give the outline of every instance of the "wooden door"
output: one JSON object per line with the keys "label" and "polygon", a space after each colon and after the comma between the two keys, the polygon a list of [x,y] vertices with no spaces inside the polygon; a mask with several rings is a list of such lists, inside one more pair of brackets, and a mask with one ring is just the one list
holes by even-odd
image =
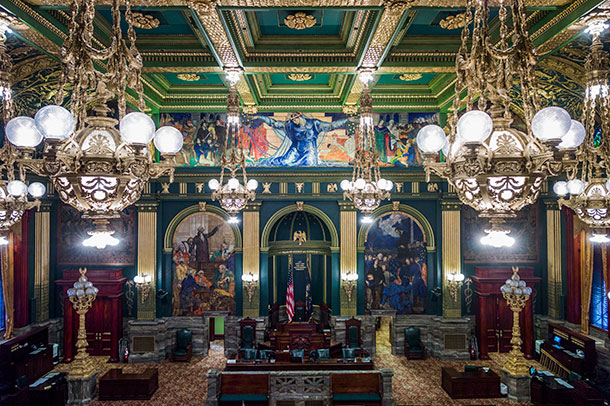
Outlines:
{"label": "wooden door", "polygon": [[497,322],[496,326],[498,333],[498,351],[501,353],[509,352],[512,348],[510,341],[512,337],[512,324],[513,314],[506,301],[502,296],[498,295],[497,298]]}
{"label": "wooden door", "polygon": [[97,298],[94,302],[92,308],[87,312],[86,319],[87,336],[88,344],[87,352],[91,355],[111,355],[112,349],[112,325],[113,321],[112,312],[112,301],[105,298]]}

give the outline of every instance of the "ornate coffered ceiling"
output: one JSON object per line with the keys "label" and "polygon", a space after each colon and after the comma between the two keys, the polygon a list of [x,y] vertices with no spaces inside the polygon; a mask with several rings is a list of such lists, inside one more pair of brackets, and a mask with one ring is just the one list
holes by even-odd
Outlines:
{"label": "ornate coffered ceiling", "polygon": [[[244,106],[257,106],[259,111],[294,110],[347,111],[357,104],[362,88],[355,75],[359,67],[376,68],[372,92],[376,109],[400,111],[449,111],[453,91],[455,54],[459,46],[460,18],[465,2],[445,0],[148,0],[134,10],[138,13],[137,42],[145,62],[143,78],[148,106],[154,111],[219,111],[225,109],[228,90],[223,68],[240,66],[244,73],[237,90]],[[578,43],[565,47],[582,32],[581,18],[603,2],[588,0],[527,0],[532,35],[543,59],[540,65],[540,75],[545,90],[557,95],[575,93],[582,77],[579,64],[570,53],[579,50]],[[55,59],[66,32],[68,0],[2,0],[1,7],[18,18],[11,25],[17,41],[36,52],[14,64],[23,85],[32,84],[26,92],[52,92],[53,85],[35,85],[47,74],[51,79]],[[98,43],[106,43],[110,29],[109,0],[100,0],[95,22]],[[14,46],[11,52],[17,57],[19,46]],[[27,80],[23,73],[29,70],[33,76]],[[553,84],[559,80],[568,85]]]}

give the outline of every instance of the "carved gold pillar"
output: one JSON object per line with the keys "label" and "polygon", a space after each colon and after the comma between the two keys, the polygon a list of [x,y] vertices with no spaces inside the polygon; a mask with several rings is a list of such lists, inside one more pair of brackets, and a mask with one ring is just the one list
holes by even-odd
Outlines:
{"label": "carved gold pillar", "polygon": [[[357,274],[357,212],[351,202],[339,202],[340,212],[340,275]],[[340,304],[341,302],[340,313],[343,316],[349,316],[356,315],[357,311],[357,286],[354,286],[351,290],[350,296],[348,301],[347,283],[341,276],[340,281]],[[363,281],[356,281],[357,285]]]}
{"label": "carved gold pillar", "polygon": [[457,300],[454,300],[448,289],[447,278],[447,273],[461,273],[461,226],[460,222],[461,208],[461,203],[450,201],[452,202],[441,202],[442,216],[442,254],[443,314],[444,317],[461,317],[462,313],[461,308],[461,288],[458,293]]}
{"label": "carved gold pillar", "polygon": [[151,279],[151,289],[149,295],[143,303],[138,291],[138,302],[137,319],[143,319],[152,320],[156,318],[156,290],[157,282],[156,278],[157,240],[157,215],[158,203],[136,203],[138,211],[138,240],[137,263],[137,273],[142,276],[150,275]]}
{"label": "carved gold pillar", "polygon": [[46,321],[49,317],[49,284],[50,262],[50,217],[51,203],[42,203],[39,210],[35,214],[35,225],[34,282],[34,296],[36,304],[36,322]]}
{"label": "carved gold pillar", "polygon": [[550,318],[558,319],[562,317],[561,305],[562,287],[562,263],[561,240],[561,214],[557,202],[545,202],[547,229],[547,259],[548,301],[548,314]]}
{"label": "carved gold pillar", "polygon": [[243,267],[242,274],[247,275],[252,274],[256,279],[256,281],[248,282],[252,287],[249,293],[245,282],[242,281],[243,316],[254,317],[259,317],[260,291],[260,229],[260,212],[261,202],[254,202],[247,205],[243,213]]}

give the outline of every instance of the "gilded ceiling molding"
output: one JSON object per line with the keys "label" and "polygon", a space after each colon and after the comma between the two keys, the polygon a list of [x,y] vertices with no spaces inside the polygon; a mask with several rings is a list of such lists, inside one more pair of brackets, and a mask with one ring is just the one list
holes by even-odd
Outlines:
{"label": "gilded ceiling molding", "polygon": [[298,30],[302,30],[310,28],[314,26],[317,22],[316,18],[312,15],[300,11],[293,14],[288,15],[284,20],[284,24],[288,27],[292,29]]}
{"label": "gilded ceiling molding", "polygon": [[419,80],[420,79],[424,76],[423,75],[419,73],[406,73],[399,76],[399,79],[406,82]]}
{"label": "gilded ceiling molding", "polygon": [[178,74],[177,77],[178,79],[189,82],[199,81],[201,78],[199,75],[191,73],[181,73],[183,74]]}
{"label": "gilded ceiling molding", "polygon": [[[330,0],[326,1],[316,0],[296,0],[292,1],[274,0],[220,0],[217,6],[228,7],[305,7],[378,7],[383,4],[383,0]],[[419,7],[452,7],[465,6],[466,1],[446,0],[413,0],[412,5]],[[145,4],[149,7],[189,7],[193,0],[147,0]],[[571,0],[525,0],[525,5],[529,7],[544,7],[563,6],[570,3]],[[38,6],[60,5],[69,6],[71,0],[28,0],[32,4]],[[99,0],[97,4],[104,5],[111,5],[113,0]],[[490,0],[489,4],[493,6],[498,6],[501,0]]]}
{"label": "gilded ceiling molding", "polygon": [[446,17],[446,18],[441,20],[439,24],[443,28],[449,30],[454,30],[459,28],[463,28],[466,24],[466,13],[461,13],[456,15]]}
{"label": "gilded ceiling molding", "polygon": [[570,14],[587,2],[589,0],[574,0],[569,6],[564,9],[535,32],[530,35],[531,39],[534,40],[557,24],[559,22],[565,18]]}
{"label": "gilded ceiling molding", "polygon": [[288,79],[292,80],[293,81],[298,81],[298,82],[311,80],[313,78],[310,74],[306,73],[292,73],[288,75]]}
{"label": "gilded ceiling molding", "polygon": [[143,72],[148,73],[206,73],[210,73],[223,72],[223,69],[217,66],[191,66],[193,67],[185,66],[146,66],[143,68]]}
{"label": "gilded ceiling molding", "polygon": [[158,27],[160,23],[159,20],[148,14],[144,14],[139,12],[132,13],[133,22],[133,26],[137,28],[144,29],[153,29]]}

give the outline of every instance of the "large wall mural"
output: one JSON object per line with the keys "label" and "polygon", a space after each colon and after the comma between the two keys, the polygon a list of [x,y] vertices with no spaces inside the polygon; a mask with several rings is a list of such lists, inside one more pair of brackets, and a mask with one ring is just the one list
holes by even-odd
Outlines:
{"label": "large wall mural", "polygon": [[420,313],[425,310],[427,294],[427,285],[426,242],[422,227],[413,217],[401,212],[391,212],[378,217],[372,225],[366,236],[364,257],[365,271],[365,310],[368,314],[373,310],[395,310],[397,314]]}
{"label": "large wall mural", "polygon": [[191,316],[202,315],[204,311],[228,311],[234,315],[235,309],[235,261],[234,257],[235,241],[233,229],[223,218],[216,214],[200,212],[192,214],[184,219],[177,227],[173,237],[172,270],[173,316]]}
{"label": "large wall mural", "polygon": [[87,232],[94,229],[91,220],[82,218],[82,214],[71,206],[60,204],[58,210],[57,239],[57,261],[59,265],[124,266],[131,266],[135,264],[136,240],[136,222],[137,215],[136,208],[132,206],[127,208],[120,212],[120,218],[110,219],[110,228],[115,231],[113,236],[120,240],[120,244],[114,247],[110,246],[102,250],[92,247],[86,247],[82,245],[83,240],[90,237]]}
{"label": "large wall mural", "polygon": [[[341,113],[269,113],[253,115],[243,119],[243,126],[240,131],[239,144],[247,153],[248,165],[266,167],[328,166],[348,166],[354,156],[355,144],[353,135],[358,124],[357,117],[348,117]],[[182,132],[184,139],[184,146],[176,158],[179,166],[190,167],[216,166],[225,147],[226,123],[226,113],[165,113],[160,116],[161,125],[173,125]],[[380,155],[380,166],[395,167],[422,167],[422,158],[416,146],[415,138],[419,128],[430,123],[438,123],[438,113],[379,113],[374,116],[376,146]]]}

